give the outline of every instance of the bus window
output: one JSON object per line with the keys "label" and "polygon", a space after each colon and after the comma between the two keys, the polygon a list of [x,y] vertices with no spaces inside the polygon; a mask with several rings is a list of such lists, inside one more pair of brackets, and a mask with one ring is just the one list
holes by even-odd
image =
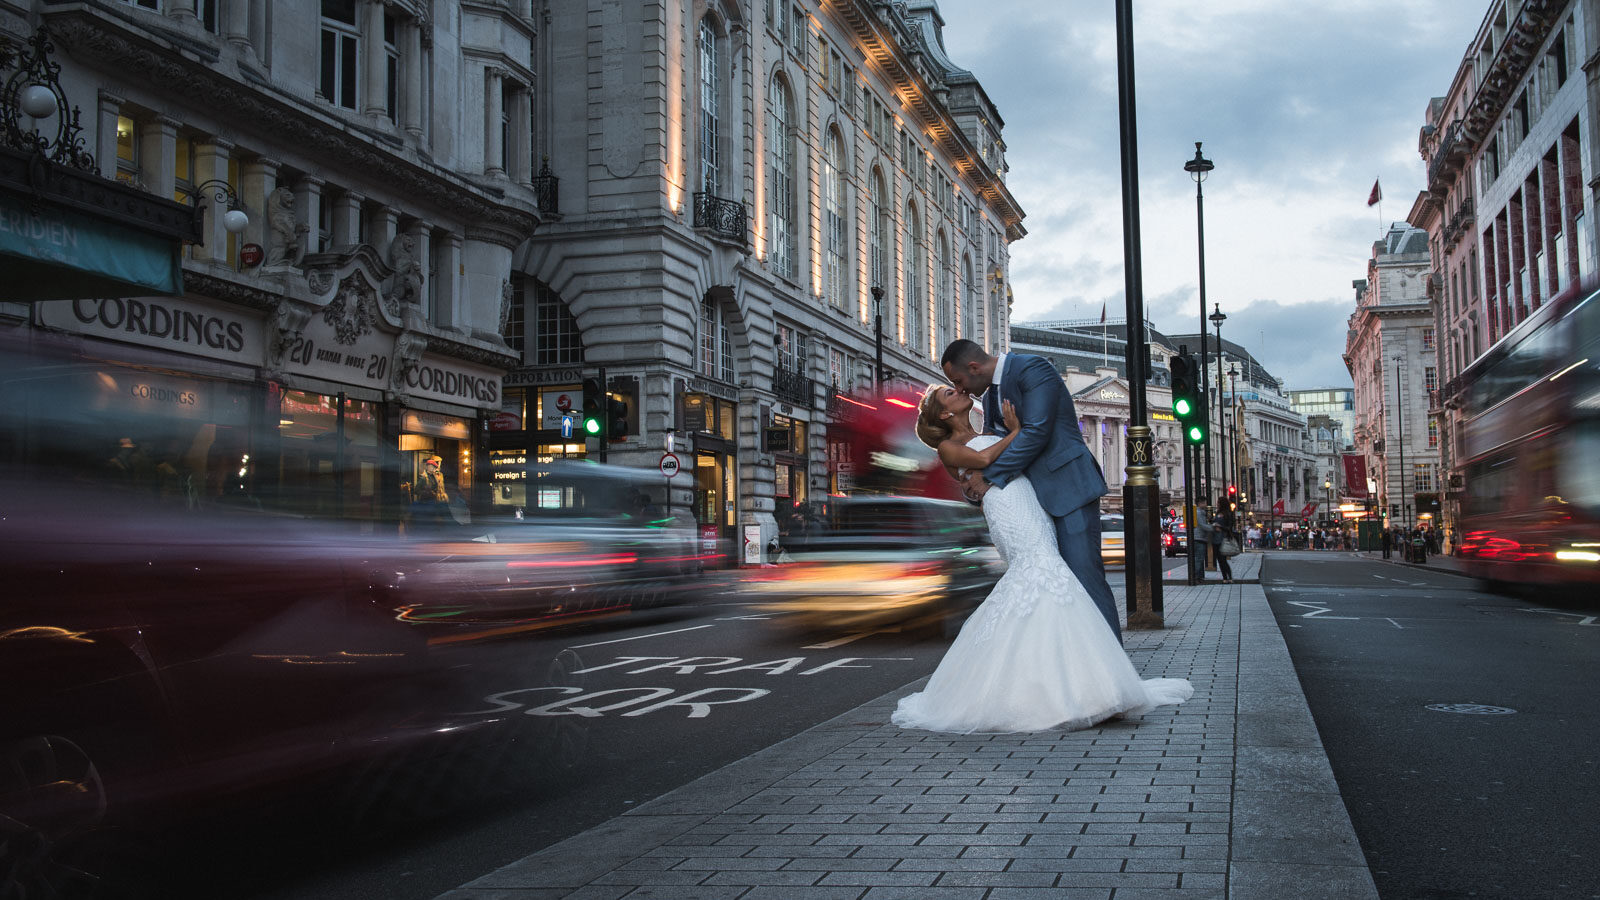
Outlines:
{"label": "bus window", "polygon": [[1570,430],[1572,445],[1566,453],[1566,463],[1563,467],[1561,488],[1570,504],[1591,514],[1600,514],[1600,421],[1589,420],[1578,423]]}

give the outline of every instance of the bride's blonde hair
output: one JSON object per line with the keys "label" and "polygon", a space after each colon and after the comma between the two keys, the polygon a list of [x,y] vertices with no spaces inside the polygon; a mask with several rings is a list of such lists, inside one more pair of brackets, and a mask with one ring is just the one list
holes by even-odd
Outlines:
{"label": "bride's blonde hair", "polygon": [[928,446],[935,449],[953,434],[953,427],[943,419],[945,411],[938,397],[939,391],[949,386],[936,381],[928,385],[920,401],[915,429],[916,436]]}

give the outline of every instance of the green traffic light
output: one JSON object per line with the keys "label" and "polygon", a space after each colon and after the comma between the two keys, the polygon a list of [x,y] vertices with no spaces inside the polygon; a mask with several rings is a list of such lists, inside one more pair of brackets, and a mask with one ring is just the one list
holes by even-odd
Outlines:
{"label": "green traffic light", "polygon": [[1186,417],[1190,415],[1193,410],[1191,402],[1186,398],[1180,398],[1174,400],[1173,408],[1175,415],[1179,417]]}
{"label": "green traffic light", "polygon": [[1188,437],[1191,443],[1199,443],[1203,441],[1205,433],[1203,428],[1199,425],[1191,425],[1187,432]]}
{"label": "green traffic light", "polygon": [[590,435],[599,435],[601,428],[598,418],[586,418],[584,421],[584,429]]}

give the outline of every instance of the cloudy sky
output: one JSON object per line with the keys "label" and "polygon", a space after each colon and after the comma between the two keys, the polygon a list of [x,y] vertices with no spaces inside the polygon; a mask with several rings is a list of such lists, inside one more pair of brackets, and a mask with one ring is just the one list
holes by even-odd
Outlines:
{"label": "cloudy sky", "polygon": [[[1345,0],[1321,5],[1292,0],[1133,0],[1143,283],[1147,315],[1163,333],[1193,332],[1199,323],[1195,185],[1182,167],[1199,142],[1216,167],[1205,183],[1206,296],[1229,315],[1222,335],[1243,344],[1292,389],[1351,383],[1341,359],[1348,316],[1355,304],[1351,281],[1362,278],[1381,226],[1405,218],[1426,177],[1416,144],[1430,98],[1444,94],[1488,7],[1486,0]],[[1015,319],[1098,318],[1104,303],[1114,318],[1124,311],[1114,0],[939,0],[948,55],[977,75],[1005,121],[1010,188],[1026,212],[1027,237],[1011,246]],[[1382,177],[1381,210],[1365,204],[1375,178]]]}

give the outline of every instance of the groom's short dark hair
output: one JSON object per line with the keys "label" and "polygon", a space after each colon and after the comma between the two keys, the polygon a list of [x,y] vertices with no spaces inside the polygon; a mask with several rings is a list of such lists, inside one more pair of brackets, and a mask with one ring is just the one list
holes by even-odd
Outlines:
{"label": "groom's short dark hair", "polygon": [[982,346],[973,341],[966,339],[958,339],[951,342],[944,351],[941,358],[941,366],[952,365],[958,367],[963,366],[971,362],[983,361],[987,355]]}

